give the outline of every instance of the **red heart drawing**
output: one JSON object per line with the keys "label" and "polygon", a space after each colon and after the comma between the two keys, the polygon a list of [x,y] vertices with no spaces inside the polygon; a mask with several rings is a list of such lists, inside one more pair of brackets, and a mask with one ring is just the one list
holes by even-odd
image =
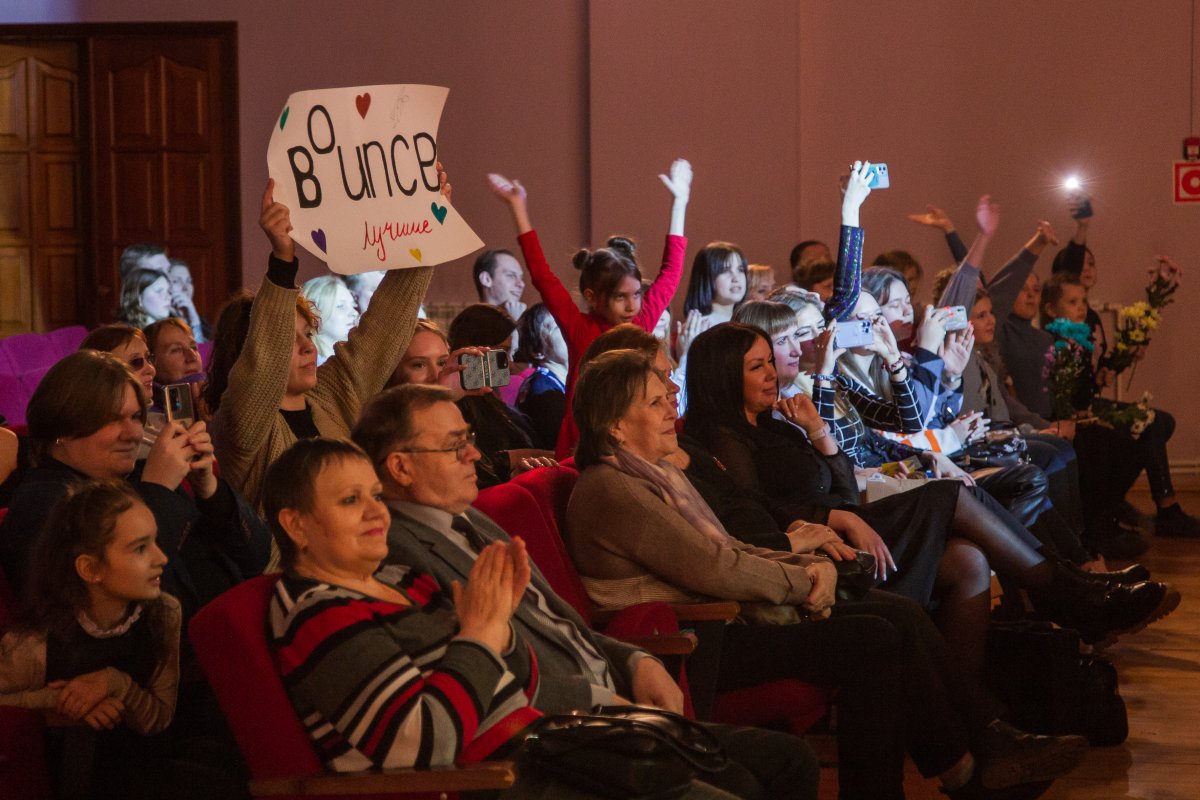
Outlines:
{"label": "red heart drawing", "polygon": [[369,93],[363,93],[365,94],[357,95],[355,100],[357,111],[364,120],[371,103],[371,97]]}

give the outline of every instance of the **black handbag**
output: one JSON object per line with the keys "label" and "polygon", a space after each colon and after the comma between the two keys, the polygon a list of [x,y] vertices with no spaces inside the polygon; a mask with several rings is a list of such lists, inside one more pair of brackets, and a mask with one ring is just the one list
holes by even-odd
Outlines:
{"label": "black handbag", "polygon": [[876,559],[873,554],[862,551],[856,551],[855,560],[846,559],[833,562],[837,570],[836,596],[838,600],[845,601],[862,599],[875,584]]}
{"label": "black handbag", "polygon": [[1121,744],[1128,735],[1127,711],[1119,690],[1116,669],[1106,657],[1095,655],[1080,655],[1080,635],[1074,630],[1053,627],[1048,622],[993,622],[988,631],[985,666],[987,686],[1008,709],[1006,720],[1029,732],[1051,735],[1080,734],[1096,747]]}
{"label": "black handbag", "polygon": [[579,788],[604,797],[649,800],[678,797],[688,790],[691,780],[701,773],[714,773],[726,768],[728,761],[719,742],[703,725],[667,711],[637,706],[598,706],[589,713],[547,716],[537,721],[522,747],[521,763],[534,764]]}
{"label": "black handbag", "polygon": [[992,467],[1006,468],[1029,462],[1027,443],[1022,435],[1014,430],[995,430],[988,432],[985,438],[966,447],[958,460],[967,468],[974,470]]}

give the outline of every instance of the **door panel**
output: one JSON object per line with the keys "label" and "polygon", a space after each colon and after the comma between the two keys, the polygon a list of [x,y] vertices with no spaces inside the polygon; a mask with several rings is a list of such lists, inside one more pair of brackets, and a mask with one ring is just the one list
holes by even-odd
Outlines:
{"label": "door panel", "polygon": [[79,214],[81,194],[79,154],[74,153],[53,153],[34,155],[33,206],[34,234],[40,242],[58,244],[81,244],[82,219]]}
{"label": "door panel", "polygon": [[[28,127],[26,81],[27,63],[22,59],[0,66],[0,147],[7,148],[24,147],[28,139]],[[0,50],[0,59],[4,56]]]}
{"label": "door panel", "polygon": [[73,70],[60,69],[39,61],[33,61],[37,90],[33,96],[36,105],[35,122],[31,134],[40,149],[60,148],[73,151],[78,149],[81,139],[79,127],[78,102],[78,74]]}
{"label": "door panel", "polygon": [[24,153],[0,153],[0,186],[5,186],[5,191],[0,196],[0,243],[28,245],[31,232],[29,223],[30,215],[29,203],[30,193],[28,167],[29,156]]}
{"label": "door panel", "polygon": [[4,289],[0,294],[0,336],[26,331],[31,328],[32,308],[30,279],[29,248],[0,247],[0,284]]}
{"label": "door panel", "polygon": [[230,23],[127,24],[6,26],[0,32],[0,336],[73,324],[97,324],[112,321],[119,290],[117,264],[122,249],[134,242],[158,242],[191,265],[198,309],[211,320],[227,294],[241,284],[238,192],[236,27]]}
{"label": "door panel", "polygon": [[82,135],[79,110],[78,44],[66,42],[28,42],[18,45],[0,42],[0,246],[0,336],[41,329],[53,319],[68,324],[79,318],[76,272],[81,259],[84,223],[80,216]]}
{"label": "door panel", "polygon": [[235,248],[238,217],[236,185],[230,165],[238,157],[228,134],[236,125],[236,107],[228,90],[237,77],[229,40],[215,35],[164,36],[142,39],[95,39],[92,43],[90,71],[92,87],[112,86],[110,93],[93,92],[96,137],[94,162],[96,187],[112,186],[112,193],[102,195],[106,208],[96,210],[95,251],[107,255],[98,267],[99,295],[104,305],[111,305],[118,289],[118,256],[127,244],[144,241],[164,244],[169,255],[185,259],[192,270],[196,307],[210,320],[230,290],[240,285],[240,268]]}

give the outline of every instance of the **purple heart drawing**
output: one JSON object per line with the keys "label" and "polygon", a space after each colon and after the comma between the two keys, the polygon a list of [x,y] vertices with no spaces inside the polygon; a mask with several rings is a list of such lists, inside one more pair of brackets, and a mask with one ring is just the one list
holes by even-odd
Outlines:
{"label": "purple heart drawing", "polygon": [[447,208],[439,205],[435,202],[431,204],[432,212],[439,223],[439,224],[443,224],[447,214]]}
{"label": "purple heart drawing", "polygon": [[323,229],[318,229],[311,232],[311,237],[314,242],[320,249],[323,253],[327,253],[326,244],[326,235]]}

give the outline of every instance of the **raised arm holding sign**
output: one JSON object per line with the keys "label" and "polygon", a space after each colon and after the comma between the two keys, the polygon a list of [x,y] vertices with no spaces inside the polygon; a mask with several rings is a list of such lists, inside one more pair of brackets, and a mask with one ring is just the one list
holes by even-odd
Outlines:
{"label": "raised arm holding sign", "polygon": [[[278,182],[270,180],[263,195],[260,224],[271,246],[268,273],[253,301],[248,332],[237,356],[219,359],[220,363],[233,363],[214,423],[214,442],[225,478],[258,506],[265,469],[292,443],[307,436],[348,437],[363,403],[381,390],[410,341],[418,309],[432,277],[432,268],[394,269],[383,279],[368,308],[346,342],[336,344],[334,355],[318,368],[311,336],[317,323],[296,287],[295,228],[291,208],[277,197]],[[439,162],[434,164],[435,195],[449,211],[449,184]]]}
{"label": "raised arm holding sign", "polygon": [[483,246],[481,241],[451,206],[439,180],[436,135],[447,88],[411,84],[369,86],[296,92],[289,97],[273,131],[267,158],[275,199],[290,209],[292,221],[291,239],[340,274],[354,274],[376,270],[431,266],[462,257]]}

